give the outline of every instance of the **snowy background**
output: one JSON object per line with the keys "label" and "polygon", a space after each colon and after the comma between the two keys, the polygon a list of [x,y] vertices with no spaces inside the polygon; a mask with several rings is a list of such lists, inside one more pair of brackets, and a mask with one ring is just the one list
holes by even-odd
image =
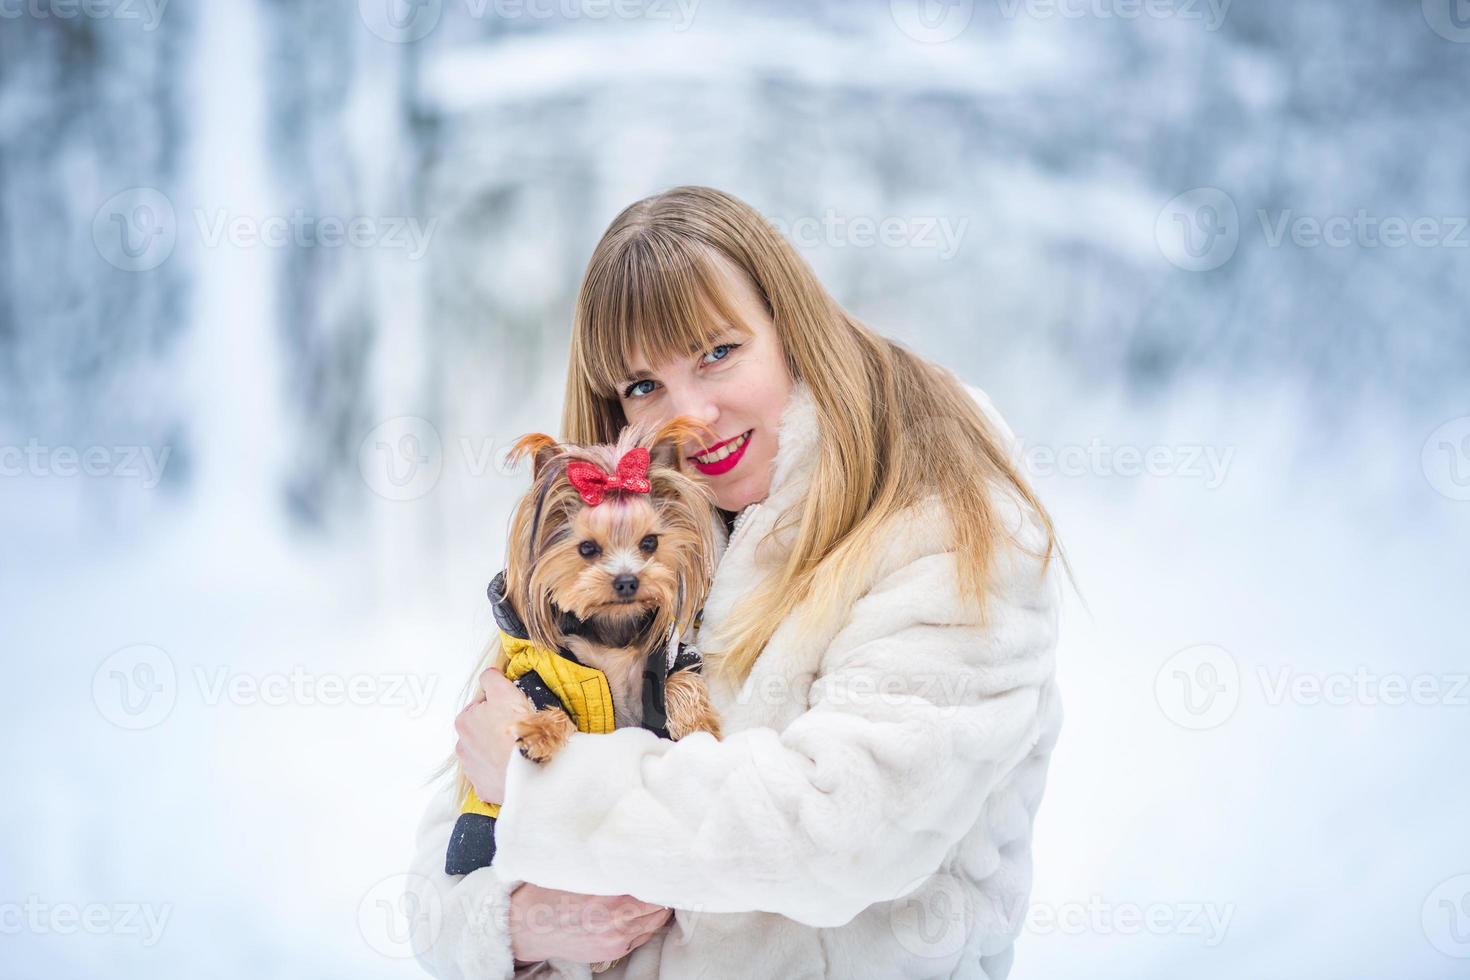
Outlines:
{"label": "snowy background", "polygon": [[6,0],[0,22],[0,977],[412,977],[399,894],[429,769],[449,749],[460,689],[491,623],[482,588],[501,560],[508,508],[526,480],[498,463],[514,436],[557,427],[573,290],[598,235],[626,203],[678,183],[712,184],[745,198],[788,232],[834,294],[861,318],[988,390],[1013,425],[1079,574],[1058,657],[1067,719],[1038,822],[1035,888],[1013,978],[1463,977],[1470,973],[1470,604],[1470,4],[1462,0],[910,0],[800,3],[721,0],[228,0]]}

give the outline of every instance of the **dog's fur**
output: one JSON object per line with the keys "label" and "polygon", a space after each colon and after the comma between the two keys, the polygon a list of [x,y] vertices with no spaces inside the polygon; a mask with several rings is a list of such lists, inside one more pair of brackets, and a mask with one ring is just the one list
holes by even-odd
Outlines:
{"label": "dog's fur", "polygon": [[[643,724],[642,670],[652,650],[667,646],[672,629],[687,637],[711,583],[718,517],[708,488],[683,470],[681,444],[699,444],[709,431],[688,419],[676,419],[655,430],[638,426],[626,427],[615,444],[584,446],[561,444],[541,433],[522,437],[509,454],[513,461],[529,454],[533,460],[533,483],[513,515],[506,571],[506,595],[536,645],[555,650],[566,647],[584,664],[602,671],[609,681],[617,728]],[[585,460],[612,474],[625,453],[639,446],[649,450],[651,494],[609,491],[598,505],[589,507],[565,475],[568,462]],[[684,669],[669,676],[665,692],[667,730],[674,740],[697,730],[720,735],[719,720],[700,675]],[[515,730],[521,751],[532,761],[545,762],[564,746],[576,727],[564,712],[547,707],[517,722]],[[633,596],[618,598],[611,583],[618,574],[635,574],[639,583]],[[583,624],[576,634],[562,632],[563,613],[571,613]],[[580,551],[587,541],[599,550],[589,558]],[[656,539],[651,552],[641,546],[651,535]],[[651,611],[651,622],[640,632],[637,627]],[[503,651],[495,665],[505,667]]]}

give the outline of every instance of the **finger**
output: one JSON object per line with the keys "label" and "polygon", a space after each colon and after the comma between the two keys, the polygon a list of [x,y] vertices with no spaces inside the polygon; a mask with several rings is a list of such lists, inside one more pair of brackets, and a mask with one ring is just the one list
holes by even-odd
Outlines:
{"label": "finger", "polygon": [[644,934],[655,931],[663,926],[669,919],[672,913],[671,909],[662,908],[623,920],[623,926],[629,933]]}
{"label": "finger", "polygon": [[468,734],[473,729],[472,720],[476,714],[476,709],[484,705],[484,699],[482,694],[480,700],[472,702],[464,707],[455,718],[453,724],[454,730],[462,736]]}
{"label": "finger", "polygon": [[638,944],[645,941],[654,934],[662,930],[667,926],[668,918],[657,918],[645,927],[641,926],[632,932],[632,934]]}
{"label": "finger", "polygon": [[664,910],[668,908],[659,904],[646,902],[629,895],[620,896],[624,907],[635,911],[636,915],[641,916]]}
{"label": "finger", "polygon": [[663,927],[663,923],[659,923],[658,925],[643,931],[638,932],[629,937],[627,947],[624,951],[624,955],[647,942]]}
{"label": "finger", "polygon": [[668,907],[654,905],[643,909],[635,909],[631,915],[631,921],[641,922],[655,918],[671,911]]}

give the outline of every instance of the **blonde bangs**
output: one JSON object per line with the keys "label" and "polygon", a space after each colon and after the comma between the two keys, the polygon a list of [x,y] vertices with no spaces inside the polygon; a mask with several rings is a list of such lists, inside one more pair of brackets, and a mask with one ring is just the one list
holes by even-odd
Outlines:
{"label": "blonde bangs", "polygon": [[645,233],[629,237],[618,247],[609,250],[598,267],[589,270],[578,298],[579,340],[573,347],[574,366],[591,389],[604,399],[619,401],[622,385],[631,378],[635,353],[640,352],[649,366],[700,353],[712,347],[730,327],[748,335],[750,329],[741,323],[719,285],[708,252],[697,243]]}

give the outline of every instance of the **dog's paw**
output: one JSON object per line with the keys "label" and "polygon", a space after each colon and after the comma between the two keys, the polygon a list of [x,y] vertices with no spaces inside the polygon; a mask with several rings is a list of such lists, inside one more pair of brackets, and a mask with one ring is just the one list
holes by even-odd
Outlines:
{"label": "dog's paw", "polygon": [[665,690],[667,729],[671,738],[677,740],[695,732],[707,732],[717,739],[722,736],[719,715],[710,702],[707,688],[702,677],[698,674],[687,670],[681,670],[669,676]]}
{"label": "dog's paw", "polygon": [[553,706],[539,710],[517,721],[513,729],[519,750],[524,757],[536,763],[544,763],[553,757],[567,742],[571,734],[577,730],[570,717],[563,711]]}

